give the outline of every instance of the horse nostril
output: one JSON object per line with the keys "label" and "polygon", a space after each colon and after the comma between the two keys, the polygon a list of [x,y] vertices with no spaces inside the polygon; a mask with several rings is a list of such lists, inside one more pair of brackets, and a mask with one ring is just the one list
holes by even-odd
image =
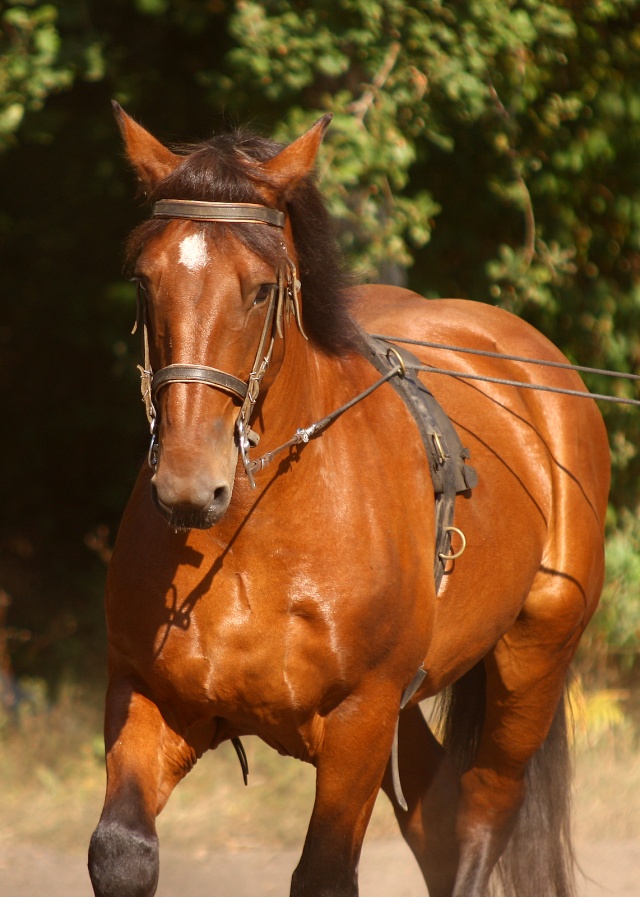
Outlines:
{"label": "horse nostril", "polygon": [[230,499],[230,490],[227,485],[223,485],[215,488],[211,505],[212,510],[217,511],[225,511]]}
{"label": "horse nostril", "polygon": [[173,477],[161,477],[158,472],[151,480],[151,493],[153,502],[162,515],[177,529],[207,528],[213,525],[226,513],[231,497],[232,491],[230,485],[223,483],[212,488],[203,482],[195,483]]}

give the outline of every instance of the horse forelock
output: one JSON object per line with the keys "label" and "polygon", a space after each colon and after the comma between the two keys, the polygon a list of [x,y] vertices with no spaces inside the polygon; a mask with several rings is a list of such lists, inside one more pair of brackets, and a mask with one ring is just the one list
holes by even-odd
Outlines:
{"label": "horse forelock", "polygon": [[[347,280],[335,237],[334,227],[321,195],[312,179],[308,177],[286,201],[286,210],[291,222],[301,281],[305,330],[320,347],[333,355],[349,350],[354,342],[355,326],[349,312],[345,291]],[[171,173],[154,185],[148,196],[151,203],[164,199],[265,204],[261,188],[271,191],[275,189],[260,164],[274,157],[283,148],[278,142],[241,130],[213,137],[202,143],[178,148],[183,160]],[[275,267],[282,261],[282,237],[281,230],[259,224],[227,224],[216,222],[202,223],[219,240],[230,232],[251,251]],[[161,235],[167,224],[166,219],[150,219],[134,230],[127,243],[126,266],[131,268],[146,242]]]}

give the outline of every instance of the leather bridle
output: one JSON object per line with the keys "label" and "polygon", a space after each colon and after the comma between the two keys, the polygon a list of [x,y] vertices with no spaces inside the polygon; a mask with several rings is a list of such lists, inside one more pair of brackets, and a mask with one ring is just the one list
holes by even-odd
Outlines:
{"label": "leather bridle", "polygon": [[[288,256],[283,242],[283,259],[277,270],[277,282],[268,299],[263,327],[253,365],[246,382],[233,375],[208,365],[182,363],[168,365],[154,373],[150,361],[146,301],[138,291],[138,312],[134,333],[140,321],[143,330],[144,366],[138,366],[141,376],[141,389],[151,433],[148,461],[151,468],[156,469],[158,461],[157,425],[158,421],[157,398],[159,391],[172,383],[202,383],[227,393],[242,402],[236,423],[236,437],[243,465],[252,486],[255,487],[252,472],[255,467],[248,454],[250,446],[257,444],[259,436],[250,429],[250,422],[259,393],[262,380],[268,368],[277,335],[282,336],[284,318],[292,313],[303,335],[299,296],[300,284],[295,266]],[[253,203],[227,203],[179,200],[163,200],[156,203],[153,210],[153,217],[233,223],[255,223],[284,228],[285,216],[281,211]]]}
{"label": "leather bridle", "polygon": [[[148,461],[150,467],[155,470],[158,460],[157,426],[158,418],[156,403],[159,391],[172,383],[201,383],[226,392],[242,403],[235,423],[235,435],[243,466],[251,487],[255,488],[254,472],[264,469],[280,453],[295,446],[305,444],[320,434],[339,417],[389,380],[405,376],[405,365],[397,349],[391,346],[383,347],[383,356],[388,360],[381,377],[339,408],[307,427],[297,429],[290,439],[256,460],[249,458],[250,447],[258,445],[259,437],[249,426],[259,394],[261,383],[270,363],[276,338],[284,334],[284,319],[292,314],[302,335],[307,339],[302,323],[299,292],[300,286],[295,266],[289,258],[283,241],[282,261],[277,268],[277,281],[268,299],[263,327],[253,365],[246,382],[231,374],[207,365],[183,363],[168,365],[154,373],[150,361],[146,302],[138,291],[138,312],[134,333],[140,321],[143,329],[144,365],[138,366],[141,376],[141,389],[151,433]],[[153,217],[236,223],[254,223],[284,228],[284,213],[259,204],[205,202],[181,200],[164,200],[154,204]]]}

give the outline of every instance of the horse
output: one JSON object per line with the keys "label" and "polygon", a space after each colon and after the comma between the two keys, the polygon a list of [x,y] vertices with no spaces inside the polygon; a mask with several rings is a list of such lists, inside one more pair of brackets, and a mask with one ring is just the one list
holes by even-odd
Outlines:
{"label": "horse", "polygon": [[[516,316],[492,305],[456,299],[428,300],[400,287],[353,284],[342,264],[331,219],[314,178],[315,162],[330,115],[287,146],[240,129],[171,150],[114,103],[127,158],[154,213],[129,236],[126,260],[139,289],[138,325],[144,336],[143,394],[153,441],[123,515],[107,577],[106,598],[109,668],[105,716],[107,784],[103,812],[89,844],[89,870],[96,897],[150,897],[158,885],[159,851],[155,820],[177,784],[204,753],[231,739],[242,757],[240,737],[253,734],[281,753],[312,764],[316,771],[315,801],[299,863],[291,878],[291,897],[357,897],[360,849],[376,798],[384,790],[433,897],[482,897],[501,879],[504,893],[521,897],[568,897],[575,892],[568,801],[570,765],[565,707],[568,671],[581,635],[597,605],[603,581],[603,531],[609,484],[609,447],[601,415],[581,379],[547,338]],[[437,344],[414,349],[422,368],[414,376],[434,396],[469,453],[478,480],[456,491],[449,549],[439,550],[433,470],[411,413],[392,383],[411,374],[392,339],[384,359],[390,371],[381,377],[362,346],[367,333]],[[444,694],[442,733],[428,724],[419,703]],[[527,357],[551,364],[533,367]]]}

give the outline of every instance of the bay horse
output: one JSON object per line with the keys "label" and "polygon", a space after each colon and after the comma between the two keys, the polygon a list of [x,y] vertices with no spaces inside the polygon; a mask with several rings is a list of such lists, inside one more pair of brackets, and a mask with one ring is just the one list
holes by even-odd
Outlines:
{"label": "bay horse", "polygon": [[[316,768],[316,796],[304,847],[290,887],[292,897],[356,897],[359,854],[372,809],[381,787],[393,803],[400,829],[421,867],[430,897],[482,897],[501,874],[505,893],[522,897],[567,897],[575,892],[568,814],[569,771],[564,697],[569,664],[599,598],[603,577],[603,529],[609,482],[609,448],[602,419],[593,399],[469,379],[477,375],[586,392],[576,372],[559,367],[534,367],[513,356],[563,363],[563,356],[545,337],[511,313],[475,301],[426,300],[400,287],[348,285],[334,241],[333,228],[312,174],[328,116],[286,147],[240,130],[173,152],[114,104],[128,158],[155,213],[129,237],[128,260],[139,287],[139,323],[146,347],[141,385],[154,439],[120,525],[106,586],[109,668],[105,723],[107,798],[89,849],[90,874],[97,897],[150,897],[158,885],[159,853],[155,821],[174,787],[205,752],[248,733]],[[416,375],[436,397],[467,448],[479,482],[455,499],[455,528],[439,589],[434,578],[435,498],[431,467],[408,407],[360,349],[363,331],[506,354],[508,359],[419,347],[419,362],[455,371],[459,376]],[[434,736],[418,704],[449,690],[443,743]]]}

